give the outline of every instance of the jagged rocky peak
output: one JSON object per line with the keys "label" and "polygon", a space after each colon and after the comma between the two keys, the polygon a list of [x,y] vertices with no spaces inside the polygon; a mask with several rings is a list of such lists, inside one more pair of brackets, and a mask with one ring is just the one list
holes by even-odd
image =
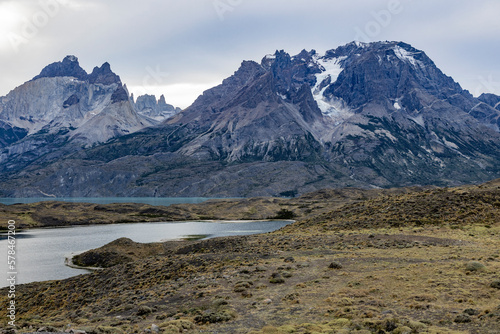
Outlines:
{"label": "jagged rocky peak", "polygon": [[[139,115],[134,108],[126,86],[121,83],[120,77],[113,72],[109,63],[105,62],[102,66],[94,68],[90,75],[80,67],[77,56],[67,56],[62,61],[53,63],[47,66],[32,80],[14,89],[4,98],[0,100],[0,120],[5,122],[15,130],[17,128],[25,130],[27,134],[25,141],[35,142],[34,136],[43,136],[44,132],[52,135],[57,134],[88,144],[95,144],[117,136],[134,132],[142,128],[159,123],[146,117]],[[86,136],[85,132],[92,127],[93,136]],[[106,118],[107,122],[98,123]],[[99,136],[94,134],[101,131]]]}
{"label": "jagged rocky peak", "polygon": [[274,79],[273,83],[279,96],[286,100],[293,100],[298,92],[305,86],[309,87],[314,85],[316,79],[314,75],[321,72],[319,65],[315,60],[316,54],[315,50],[308,51],[303,50],[296,56],[292,56],[283,50],[277,50],[274,54],[266,55],[261,61],[261,67],[270,73]]}
{"label": "jagged rocky peak", "polygon": [[92,84],[98,84],[109,85],[116,84],[121,85],[120,77],[113,72],[109,63],[105,62],[101,67],[95,67],[90,75],[84,69],[80,67],[79,62],[77,57],[72,55],[68,55],[60,62],[56,62],[49,65],[44,68],[39,75],[35,76],[32,81],[42,78],[67,77],[73,77],[82,81],[87,81]]}
{"label": "jagged rocky peak", "polygon": [[444,99],[455,94],[465,94],[460,85],[441,72],[430,58],[422,51],[402,42],[385,42],[368,43],[354,42],[326,51],[323,56],[312,51],[309,58],[306,50],[291,59],[305,61],[308,71],[304,72],[311,87],[320,108],[326,113],[336,113],[341,105],[349,105],[351,109],[358,109],[370,101],[377,101],[382,104],[392,101],[396,109],[403,109],[405,103],[408,110],[419,110],[422,106],[417,103],[415,95],[419,91],[423,91],[440,99]]}
{"label": "jagged rocky peak", "polygon": [[157,105],[156,95],[147,94],[142,95],[138,96],[135,103],[137,108],[140,110],[147,108],[151,108]]}
{"label": "jagged rocky peak", "polygon": [[[295,56],[291,56],[283,50],[278,50],[273,54],[266,55],[261,62],[261,66],[268,71],[272,72],[279,79],[293,80],[303,82],[307,82],[312,86],[319,84],[318,79],[329,80],[329,84],[333,84],[343,70],[349,67],[355,67],[369,71],[377,70],[376,76],[381,71],[392,71],[391,75],[398,76],[405,71],[409,71],[409,67],[412,67],[411,71],[427,71],[427,67],[435,68],[435,64],[427,56],[424,52],[414,48],[410,45],[402,42],[377,42],[369,43],[354,42],[326,51],[324,55],[319,54],[314,50],[309,51],[303,50]],[[319,74],[325,74],[319,78]],[[454,84],[453,89],[458,88]]]}
{"label": "jagged rocky peak", "polygon": [[112,103],[116,103],[120,102],[129,101],[129,97],[128,93],[125,88],[121,85],[113,92],[113,93],[111,96],[111,101]]}
{"label": "jagged rocky peak", "polygon": [[306,51],[308,50],[303,49],[300,53],[293,57],[292,58],[293,61],[300,62],[304,63],[309,64],[314,61],[314,59],[318,57],[317,51],[313,49],[310,51]]}
{"label": "jagged rocky peak", "polygon": [[171,105],[169,105],[166,103],[165,96],[162,94],[158,100],[158,104],[159,106],[169,108],[167,107]]}
{"label": "jagged rocky peak", "polygon": [[171,105],[166,103],[166,100],[164,95],[162,94],[158,100],[157,100],[155,95],[146,94],[144,95],[138,96],[136,101],[135,104],[138,110],[143,110],[148,108],[164,110],[172,110],[172,111],[176,109],[175,107]]}
{"label": "jagged rocky peak", "polygon": [[68,55],[60,62],[56,62],[49,65],[44,68],[39,75],[35,76],[32,80],[36,80],[40,78],[49,77],[74,77],[81,80],[86,80],[88,75],[84,69],[80,67],[77,57],[72,55]]}
{"label": "jagged rocky peak", "polygon": [[243,61],[240,67],[234,74],[234,75],[228,78],[224,79],[222,85],[237,86],[244,85],[265,73],[265,71],[263,67],[257,63],[253,61]]}
{"label": "jagged rocky peak", "polygon": [[170,104],[167,104],[166,101],[165,96],[162,94],[158,100],[157,100],[155,95],[146,94],[144,95],[138,96],[135,103],[131,100],[136,109],[139,114],[146,116],[160,122],[176,114],[182,110],[177,108]]}
{"label": "jagged rocky peak", "polygon": [[318,55],[317,54],[316,50],[306,51],[308,50],[303,49],[300,53],[293,57],[283,50],[276,50],[274,54],[269,54],[263,57],[261,61],[261,66],[269,70],[272,66],[274,64],[279,67],[283,68],[290,65],[300,63],[308,63],[312,61],[314,56]]}
{"label": "jagged rocky peak", "polygon": [[91,83],[108,85],[115,84],[121,84],[120,77],[112,71],[109,63],[105,62],[101,67],[95,67],[92,72],[88,77],[89,82]]}
{"label": "jagged rocky peak", "polygon": [[275,60],[273,63],[274,67],[277,68],[285,68],[291,65],[291,57],[288,53],[283,50],[277,50],[274,55],[275,56]]}

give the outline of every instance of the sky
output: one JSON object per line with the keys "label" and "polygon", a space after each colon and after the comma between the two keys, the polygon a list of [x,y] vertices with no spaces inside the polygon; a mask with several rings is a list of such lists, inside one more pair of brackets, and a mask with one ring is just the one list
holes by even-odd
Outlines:
{"label": "sky", "polygon": [[41,0],[0,0],[0,96],[4,96],[11,90],[36,76],[46,65],[61,60],[67,55],[77,55],[81,66],[88,72],[107,61],[135,96],[146,94],[165,95],[166,102],[182,108],[189,106],[203,91],[221,83],[223,79],[233,74],[244,60],[260,61],[265,55],[282,49],[294,56],[304,49],[314,49],[321,53],[356,40],[364,42],[383,41],[403,41],[425,52],[445,74],[450,76],[476,96],[482,93],[494,93],[500,95],[500,64],[497,59],[500,49],[500,0],[230,0]]}

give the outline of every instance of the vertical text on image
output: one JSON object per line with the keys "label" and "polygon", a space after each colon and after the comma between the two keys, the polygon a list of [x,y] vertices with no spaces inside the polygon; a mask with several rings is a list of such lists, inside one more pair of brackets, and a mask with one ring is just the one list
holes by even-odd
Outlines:
{"label": "vertical text on image", "polygon": [[10,326],[15,327],[16,315],[16,299],[15,301],[16,293],[17,267],[16,258],[16,224],[14,220],[9,220],[8,223],[7,242],[8,240],[7,253],[7,280],[9,284],[8,295],[7,294],[8,300],[7,311],[8,323]]}

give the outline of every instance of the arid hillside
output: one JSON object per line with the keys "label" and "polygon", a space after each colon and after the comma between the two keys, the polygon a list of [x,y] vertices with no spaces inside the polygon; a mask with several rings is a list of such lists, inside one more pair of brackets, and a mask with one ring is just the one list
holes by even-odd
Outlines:
{"label": "arid hillside", "polygon": [[[146,246],[122,240],[93,251],[101,259],[109,254],[119,263],[108,268],[65,280],[30,284],[19,286],[18,302],[20,334],[43,328],[56,331],[71,328],[89,333],[333,333],[395,333],[497,334],[500,323],[500,181],[495,181],[482,185],[453,188],[407,189],[380,191],[345,190],[319,192],[296,199],[253,199],[211,202],[199,205],[170,207],[163,210],[184,210],[194,217],[236,218],[256,212],[267,217],[293,213],[299,221],[275,232],[259,235],[166,243]],[[6,294],[4,289],[0,296],[5,303]],[[2,309],[3,326],[8,325]],[[50,207],[43,213],[50,217]]]}

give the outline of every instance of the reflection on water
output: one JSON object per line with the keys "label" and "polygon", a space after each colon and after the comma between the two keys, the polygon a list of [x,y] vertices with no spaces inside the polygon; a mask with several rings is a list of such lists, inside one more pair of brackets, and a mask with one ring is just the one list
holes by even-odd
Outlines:
{"label": "reflection on water", "polygon": [[[80,252],[99,247],[119,238],[126,237],[138,242],[146,243],[187,238],[194,240],[206,237],[214,237],[257,234],[276,230],[290,223],[290,221],[256,221],[243,223],[209,222],[153,223],[80,226],[51,229],[34,229],[17,233],[16,238],[17,283],[21,283],[68,278],[86,272],[80,269],[71,268],[64,265],[65,257],[73,253]],[[6,255],[8,243],[4,235],[0,240],[0,248]],[[7,274],[7,261],[0,261],[0,272]],[[0,287],[7,286],[7,281],[2,279],[0,283]]]}
{"label": "reflection on water", "polygon": [[193,241],[200,240],[208,238],[213,237],[212,235],[201,234],[199,235],[190,235],[182,236],[182,240],[189,241]]}
{"label": "reflection on water", "polygon": [[[28,233],[23,233],[18,232],[15,236],[16,239],[23,239],[30,238],[34,237],[34,236]],[[8,234],[6,233],[0,233],[0,240],[8,239]]]}

